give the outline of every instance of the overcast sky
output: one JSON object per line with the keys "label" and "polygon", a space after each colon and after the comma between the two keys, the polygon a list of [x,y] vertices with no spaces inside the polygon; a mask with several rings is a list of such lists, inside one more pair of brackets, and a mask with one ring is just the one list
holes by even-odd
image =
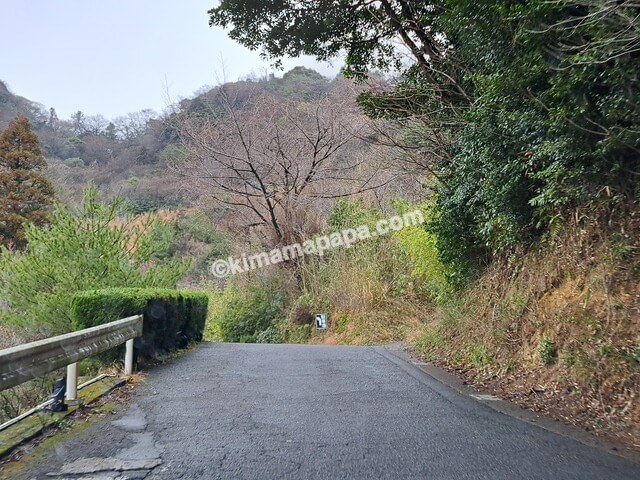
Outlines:
{"label": "overcast sky", "polygon": [[[0,79],[5,81],[14,93],[55,108],[60,118],[67,118],[78,109],[89,115],[100,113],[109,118],[145,108],[161,111],[167,104],[167,94],[173,100],[189,96],[204,85],[215,85],[223,76],[223,63],[225,80],[233,81],[253,72],[263,71],[269,64],[261,61],[257,52],[251,52],[230,40],[222,29],[209,27],[207,11],[217,2],[210,0],[0,0]],[[314,68],[327,76],[335,76],[340,65],[319,64],[310,58],[284,60],[285,70],[300,65]]]}

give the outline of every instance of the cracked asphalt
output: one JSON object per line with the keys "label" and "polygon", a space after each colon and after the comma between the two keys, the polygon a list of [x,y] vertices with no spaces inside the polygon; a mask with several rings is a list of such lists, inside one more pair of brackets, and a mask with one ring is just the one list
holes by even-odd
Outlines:
{"label": "cracked asphalt", "polygon": [[387,478],[464,479],[640,479],[640,465],[496,411],[481,401],[457,392],[381,347],[356,347],[295,345],[205,344],[190,354],[149,371],[148,381],[138,387],[131,402],[117,416],[95,423],[74,437],[59,442],[50,453],[28,465],[20,478],[109,479],[145,478],[150,479],[308,479],[380,479]]}

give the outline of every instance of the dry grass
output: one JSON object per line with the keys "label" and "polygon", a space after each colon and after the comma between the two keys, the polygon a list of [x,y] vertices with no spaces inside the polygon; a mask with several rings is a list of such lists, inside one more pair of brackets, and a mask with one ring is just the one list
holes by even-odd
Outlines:
{"label": "dry grass", "polygon": [[14,330],[5,325],[0,325],[0,349],[8,348],[13,346],[18,345],[24,342],[23,338]]}
{"label": "dry grass", "polygon": [[425,331],[425,306],[407,296],[400,299],[394,289],[394,279],[398,272],[411,269],[393,261],[393,252],[387,242],[376,244],[363,245],[358,248],[345,251],[335,251],[329,256],[307,266],[303,281],[306,295],[312,299],[312,303],[315,308],[329,313],[329,328],[324,332],[315,331],[310,341],[314,343],[366,345],[388,343],[411,340]]}
{"label": "dry grass", "polygon": [[416,351],[429,358],[464,373],[468,378],[494,392],[569,423],[574,423],[640,448],[640,254],[636,240],[640,231],[637,225],[628,224],[619,232],[607,232],[596,227],[575,224],[567,228],[563,237],[539,250],[525,253],[519,260],[496,262],[472,289],[457,301],[439,309],[429,333],[416,343]]}
{"label": "dry grass", "polygon": [[398,342],[415,343],[426,331],[427,327],[424,306],[406,302],[392,302],[375,310],[366,312],[362,311],[347,313],[335,313],[330,316],[328,329],[323,332],[314,331],[309,343],[363,345],[377,345]]}
{"label": "dry grass", "polygon": [[110,222],[110,226],[114,228],[124,228],[131,237],[129,244],[130,249],[134,247],[136,242],[136,236],[148,233],[153,225],[157,222],[162,222],[171,223],[176,222],[179,216],[180,212],[176,210],[169,210],[166,209],[140,214],[133,217],[120,217],[116,218]]}

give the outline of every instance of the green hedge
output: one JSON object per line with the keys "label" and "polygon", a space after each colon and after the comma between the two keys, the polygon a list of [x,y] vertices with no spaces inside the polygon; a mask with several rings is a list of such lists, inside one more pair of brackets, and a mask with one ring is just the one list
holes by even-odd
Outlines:
{"label": "green hedge", "polygon": [[74,297],[72,303],[73,327],[78,330],[95,326],[142,313],[144,317],[143,326],[143,336],[136,340],[136,352],[139,358],[153,358],[178,348],[185,348],[190,342],[202,340],[208,305],[208,297],[200,292],[181,290],[138,288],[111,288],[78,292]]}

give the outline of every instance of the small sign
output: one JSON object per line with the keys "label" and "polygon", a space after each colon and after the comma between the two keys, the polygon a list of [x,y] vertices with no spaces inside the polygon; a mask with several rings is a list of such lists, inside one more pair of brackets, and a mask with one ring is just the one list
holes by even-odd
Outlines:
{"label": "small sign", "polygon": [[316,328],[321,330],[327,328],[327,314],[316,314],[315,316],[315,320]]}

